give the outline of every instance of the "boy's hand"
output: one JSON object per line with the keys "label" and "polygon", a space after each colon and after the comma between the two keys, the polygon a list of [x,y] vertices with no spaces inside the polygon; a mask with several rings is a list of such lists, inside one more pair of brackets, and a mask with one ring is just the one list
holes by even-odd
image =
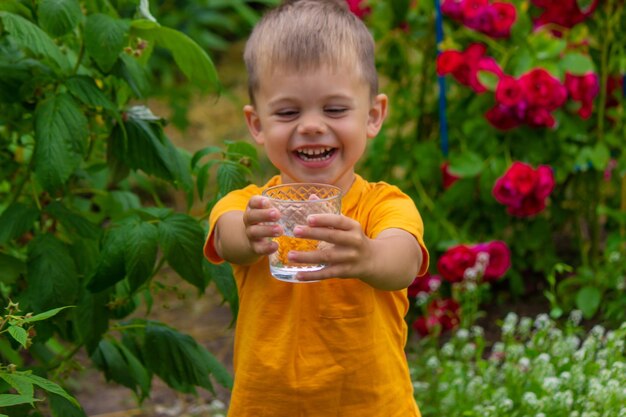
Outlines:
{"label": "boy's hand", "polygon": [[280,217],[279,211],[271,207],[268,199],[261,196],[253,196],[249,201],[243,216],[245,231],[251,249],[253,253],[260,256],[264,255],[268,255],[274,252],[278,249],[277,243],[268,238],[280,236],[283,232],[281,227],[275,223]]}
{"label": "boy's hand", "polygon": [[371,269],[371,262],[374,258],[372,241],[363,233],[360,223],[343,215],[331,214],[319,214],[308,216],[308,226],[297,226],[294,230],[294,235],[299,238],[322,240],[319,250],[307,252],[295,251],[290,251],[288,255],[290,261],[326,265],[322,270],[308,272],[299,272],[295,278],[303,281],[333,278],[361,278],[366,276]]}

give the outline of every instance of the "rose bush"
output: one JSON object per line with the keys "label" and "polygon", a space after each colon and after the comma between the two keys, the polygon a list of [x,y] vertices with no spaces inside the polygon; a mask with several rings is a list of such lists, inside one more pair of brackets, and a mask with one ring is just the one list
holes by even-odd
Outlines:
{"label": "rose bush", "polygon": [[[571,265],[571,271],[557,274],[553,291],[560,308],[554,310],[555,316],[577,307],[588,317],[600,314],[605,318],[622,322],[626,317],[626,303],[618,296],[626,285],[624,270],[608,260],[626,257],[626,159],[623,133],[625,129],[623,78],[626,71],[626,18],[624,2],[616,0],[581,2],[574,0],[540,1],[443,0],[439,14],[434,2],[370,0],[367,4],[371,11],[363,17],[374,33],[381,54],[378,63],[385,91],[391,97],[392,110],[382,133],[373,143],[361,171],[370,178],[388,180],[410,193],[423,216],[427,243],[433,256],[431,272],[437,269],[444,280],[441,297],[451,296],[451,286],[465,281],[460,273],[476,261],[464,242],[503,241],[511,250],[511,266],[504,278],[510,291],[497,297],[508,300],[548,286],[546,279],[558,264]],[[437,20],[439,15],[443,22],[439,38]],[[507,289],[499,281],[498,290]]]}

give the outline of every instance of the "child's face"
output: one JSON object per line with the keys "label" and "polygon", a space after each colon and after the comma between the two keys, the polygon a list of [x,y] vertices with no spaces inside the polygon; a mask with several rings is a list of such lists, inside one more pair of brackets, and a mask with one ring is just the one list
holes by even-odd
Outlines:
{"label": "child's face", "polygon": [[255,95],[256,107],[245,106],[244,111],[250,132],[257,143],[263,145],[270,161],[280,170],[283,182],[312,182],[333,184],[345,191],[350,187],[354,178],[354,166],[365,151],[367,139],[375,137],[379,131],[386,114],[387,106],[387,97],[381,94],[372,99],[368,84],[355,74],[354,68],[345,68],[335,71],[323,68],[298,74],[294,72],[280,71],[263,75],[260,80],[260,86]]}

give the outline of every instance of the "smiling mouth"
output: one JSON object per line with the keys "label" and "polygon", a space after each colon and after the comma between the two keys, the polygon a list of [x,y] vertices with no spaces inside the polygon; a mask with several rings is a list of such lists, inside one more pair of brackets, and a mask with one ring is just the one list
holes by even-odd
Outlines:
{"label": "smiling mouth", "polygon": [[313,161],[323,161],[329,159],[335,152],[337,148],[325,147],[320,148],[304,148],[294,151],[297,157],[304,161],[310,162]]}

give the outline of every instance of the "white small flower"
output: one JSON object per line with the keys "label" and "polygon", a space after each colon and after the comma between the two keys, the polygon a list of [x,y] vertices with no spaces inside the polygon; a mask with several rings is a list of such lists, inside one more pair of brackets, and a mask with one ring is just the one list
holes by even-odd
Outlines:
{"label": "white small flower", "polygon": [[484,336],[484,330],[482,327],[478,326],[472,326],[471,329],[471,333],[473,337],[478,338]]}
{"label": "white small flower", "polygon": [[469,331],[466,329],[459,329],[456,333],[456,338],[462,341],[464,341],[468,340],[469,336]]}
{"label": "white small flower", "polygon": [[426,367],[431,370],[438,369],[440,365],[440,363],[439,359],[435,356],[431,356],[427,361],[426,363]]}
{"label": "white small flower", "polygon": [[548,377],[543,380],[543,381],[542,385],[543,389],[549,392],[553,392],[557,391],[560,386],[561,383],[559,379],[555,377]]}
{"label": "white small flower", "polygon": [[604,336],[605,330],[605,328],[599,325],[596,325],[592,328],[590,333],[598,339],[600,339]]}
{"label": "white small flower", "polygon": [[538,399],[536,394],[533,392],[525,392],[522,397],[524,403],[525,403],[531,407],[535,407],[538,403]]}
{"label": "white small flower", "polygon": [[573,325],[578,326],[582,320],[583,315],[581,310],[572,310],[569,316],[570,321]]}
{"label": "white small flower", "polygon": [[526,357],[522,357],[519,361],[518,364],[523,371],[527,371],[530,367],[530,359]]}
{"label": "white small flower", "polygon": [[547,328],[551,321],[548,315],[544,313],[538,315],[535,321],[535,327],[538,329],[542,329]]}
{"label": "white small flower", "polygon": [[469,267],[471,268],[467,268],[464,272],[464,278],[468,280],[472,281],[476,279],[478,274],[477,270],[473,267]]}

